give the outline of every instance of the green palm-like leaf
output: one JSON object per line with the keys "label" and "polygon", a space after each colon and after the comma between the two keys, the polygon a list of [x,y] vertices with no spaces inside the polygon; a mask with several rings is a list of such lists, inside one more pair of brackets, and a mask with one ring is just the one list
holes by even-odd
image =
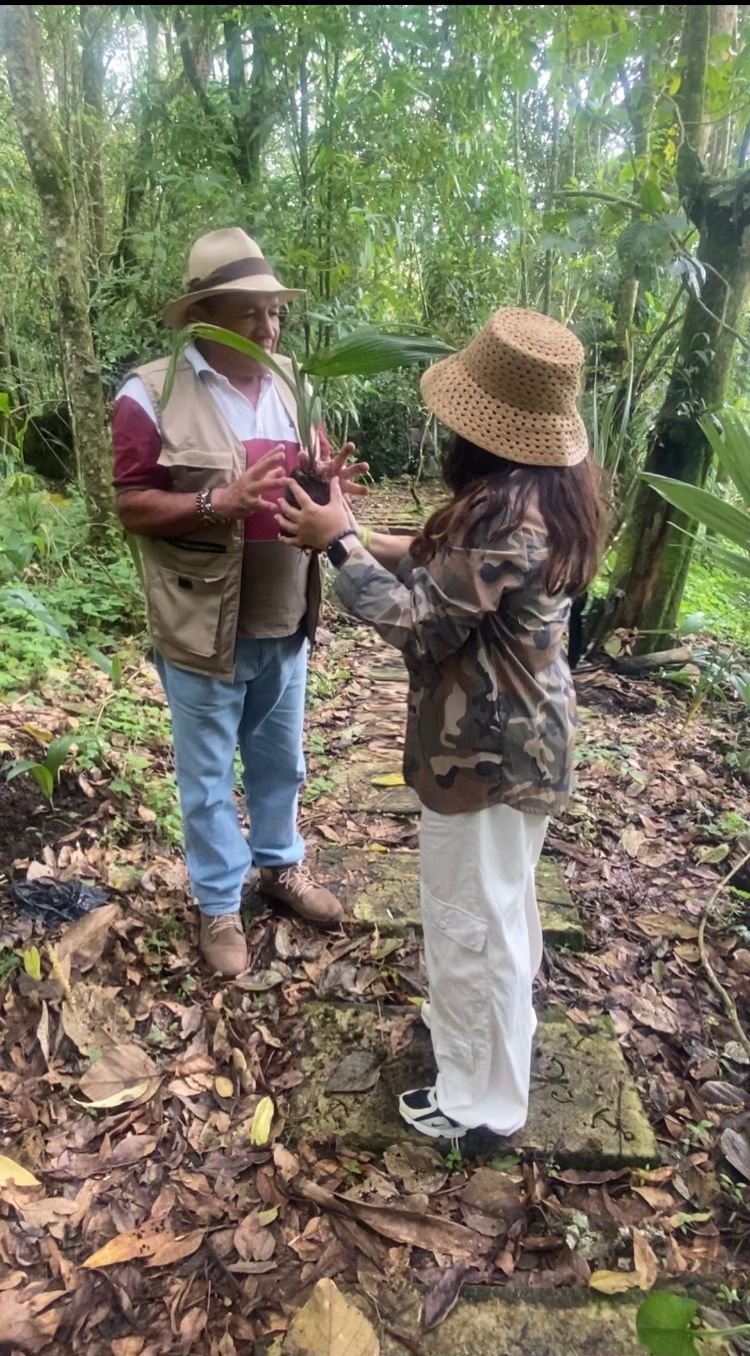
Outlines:
{"label": "green palm-like leaf", "polygon": [[353,375],[368,376],[417,363],[430,362],[450,355],[454,350],[441,341],[429,337],[386,333],[367,327],[347,336],[327,349],[318,351],[304,366],[307,373],[323,379]]}
{"label": "green palm-like leaf", "polygon": [[33,777],[46,799],[52,802],[54,791],[54,779],[52,774],[48,768],[42,764],[36,764],[29,769],[32,778]]}
{"label": "green palm-like leaf", "polygon": [[671,478],[644,473],[643,479],[674,507],[743,548],[750,549],[750,516],[703,489]]}
{"label": "green palm-like leaf", "polygon": [[701,427],[718,461],[737,489],[744,503],[750,512],[750,433],[739,415],[731,413],[721,414],[720,427],[712,416],[706,416],[700,421]]}
{"label": "green palm-like leaf", "polygon": [[71,734],[53,739],[47,747],[44,762],[44,766],[50,773],[54,781],[57,781],[60,771],[67,758],[71,746],[75,741],[75,735]]}

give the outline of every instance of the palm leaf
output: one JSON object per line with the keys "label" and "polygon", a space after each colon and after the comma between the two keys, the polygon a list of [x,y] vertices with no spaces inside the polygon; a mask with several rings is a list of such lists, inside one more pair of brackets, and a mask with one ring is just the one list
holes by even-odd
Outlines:
{"label": "palm leaf", "polygon": [[720,428],[712,417],[706,416],[700,421],[700,425],[718,461],[737,489],[746,506],[750,511],[750,435],[741,418],[735,413],[722,414]]}
{"label": "palm leaf", "polygon": [[743,548],[747,549],[750,542],[750,516],[703,489],[671,478],[644,473],[642,478],[672,506]]}
{"label": "palm leaf", "polygon": [[430,362],[450,355],[454,350],[441,341],[423,336],[391,334],[368,327],[357,331],[324,350],[320,350],[304,364],[307,374],[323,379],[353,375],[368,376],[417,363]]}
{"label": "palm leaf", "polygon": [[295,385],[281,366],[267,351],[253,341],[232,331],[206,323],[197,323],[188,327],[187,332],[188,341],[194,338],[200,338],[223,344],[247,356],[264,365],[287,385],[296,399],[298,395]]}

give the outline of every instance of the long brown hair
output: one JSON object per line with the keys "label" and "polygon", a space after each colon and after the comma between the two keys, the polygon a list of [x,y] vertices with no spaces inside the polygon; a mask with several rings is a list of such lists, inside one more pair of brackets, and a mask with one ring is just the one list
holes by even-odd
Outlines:
{"label": "long brown hair", "polygon": [[469,547],[488,544],[488,536],[515,531],[525,519],[531,497],[535,493],[548,538],[548,555],[543,565],[540,585],[548,594],[563,591],[574,595],[584,591],[597,572],[601,555],[605,516],[597,468],[590,455],[577,465],[568,467],[526,465],[497,456],[456,434],[451,441],[443,463],[443,479],[453,498],[435,511],[411,545],[411,557],[419,564],[431,560],[442,541]]}

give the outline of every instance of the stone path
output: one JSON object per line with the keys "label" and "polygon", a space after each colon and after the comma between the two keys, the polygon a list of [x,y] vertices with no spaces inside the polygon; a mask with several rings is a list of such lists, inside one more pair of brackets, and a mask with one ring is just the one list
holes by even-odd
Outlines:
{"label": "stone path", "polygon": [[[658,1157],[656,1143],[608,1020],[584,1030],[574,1025],[559,1008],[541,1013],[536,1037],[530,1114],[525,1128],[504,1145],[567,1166],[603,1168],[654,1164]],[[389,1019],[401,1016],[399,1008],[378,1008],[349,1004],[313,1003],[306,1006],[309,1036],[300,1065],[308,1078],[295,1097],[292,1120],[296,1133],[321,1142],[338,1137],[353,1146],[381,1151],[394,1143],[415,1138],[398,1115],[396,1097],[401,1090],[427,1085],[434,1080],[434,1063],[429,1035],[416,1014],[414,1037],[407,1051],[390,1056]],[[328,1085],[346,1057],[359,1050],[372,1052],[379,1077],[368,1092],[330,1092]],[[465,1156],[496,1152],[502,1141],[487,1132],[476,1131],[461,1142]]]}

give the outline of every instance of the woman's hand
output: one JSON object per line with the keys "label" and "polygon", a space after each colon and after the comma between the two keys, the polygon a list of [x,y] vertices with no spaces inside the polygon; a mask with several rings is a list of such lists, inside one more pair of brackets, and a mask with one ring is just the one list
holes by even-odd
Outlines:
{"label": "woman's hand", "polygon": [[350,517],[343,494],[339,478],[332,478],[331,483],[331,495],[330,504],[323,506],[316,505],[294,479],[287,480],[287,485],[296,502],[296,507],[284,500],[279,504],[276,519],[281,529],[283,540],[296,547],[324,550],[335,537],[351,528]]}

